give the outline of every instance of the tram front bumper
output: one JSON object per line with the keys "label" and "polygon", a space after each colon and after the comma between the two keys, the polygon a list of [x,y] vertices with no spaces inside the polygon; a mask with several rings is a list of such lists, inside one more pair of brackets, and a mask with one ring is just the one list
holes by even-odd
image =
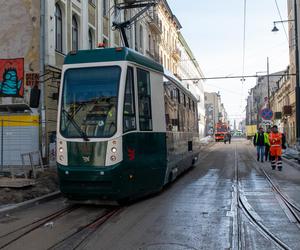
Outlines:
{"label": "tram front bumper", "polygon": [[118,200],[124,198],[127,194],[123,192],[124,189],[122,188],[124,184],[126,185],[125,181],[120,169],[121,164],[117,164],[112,167],[106,168],[98,168],[75,166],[69,167],[63,166],[58,164],[58,170],[59,184],[61,192],[66,196],[71,199],[78,200],[95,199],[108,200]]}

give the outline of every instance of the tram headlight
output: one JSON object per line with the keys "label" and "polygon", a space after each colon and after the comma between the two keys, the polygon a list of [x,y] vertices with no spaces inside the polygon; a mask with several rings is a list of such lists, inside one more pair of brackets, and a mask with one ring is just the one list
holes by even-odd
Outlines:
{"label": "tram headlight", "polygon": [[63,151],[63,147],[60,147],[59,150],[60,153],[63,153],[64,149]]}
{"label": "tram headlight", "polygon": [[116,159],[116,155],[115,157],[114,155],[110,157],[111,161],[115,161]]}
{"label": "tram headlight", "polygon": [[115,147],[111,148],[111,152],[114,153],[118,152],[117,151],[117,149],[118,148]]}

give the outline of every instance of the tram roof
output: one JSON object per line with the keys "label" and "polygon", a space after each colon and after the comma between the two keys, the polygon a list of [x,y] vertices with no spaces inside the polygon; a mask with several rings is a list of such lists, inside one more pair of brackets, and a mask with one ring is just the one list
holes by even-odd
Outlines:
{"label": "tram roof", "polygon": [[129,48],[123,47],[119,48],[108,48],[89,50],[82,50],[69,52],[67,56],[65,57],[64,64],[71,64],[88,63],[99,62],[120,61],[128,61],[136,63],[152,69],[163,73],[164,71],[163,66],[151,59],[146,57],[139,53]]}

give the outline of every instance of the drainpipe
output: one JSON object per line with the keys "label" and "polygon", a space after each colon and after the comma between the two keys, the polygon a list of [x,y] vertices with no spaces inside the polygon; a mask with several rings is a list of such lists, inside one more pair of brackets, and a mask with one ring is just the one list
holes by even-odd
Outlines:
{"label": "drainpipe", "polygon": [[40,3],[40,46],[39,57],[40,79],[40,99],[39,106],[40,120],[41,138],[40,143],[41,141],[41,147],[42,157],[45,158],[46,156],[46,129],[45,108],[45,88],[44,84],[45,64],[45,0],[41,0]]}

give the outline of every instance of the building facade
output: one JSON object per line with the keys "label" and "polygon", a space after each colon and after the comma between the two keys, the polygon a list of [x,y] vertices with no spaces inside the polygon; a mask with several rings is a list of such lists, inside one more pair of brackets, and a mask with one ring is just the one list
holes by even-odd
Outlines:
{"label": "building facade", "polygon": [[276,124],[281,132],[285,133],[287,142],[290,145],[294,145],[296,142],[296,132],[295,125],[296,127],[295,106],[295,90],[292,86],[291,76],[288,74],[289,70],[287,70],[285,75],[282,76],[277,83],[278,89],[273,93],[270,101],[271,105],[271,108],[274,113],[273,119],[273,123]]}
{"label": "building facade", "polygon": [[[297,71],[296,70],[296,56],[295,21],[288,22],[289,46],[289,57],[290,61],[289,68],[290,78],[283,84],[282,89],[286,89],[287,93],[282,93],[277,95],[283,96],[284,100],[282,103],[286,104],[285,110],[282,110],[283,123],[284,123],[283,129],[287,134],[288,143],[291,145],[296,144],[296,128],[299,124],[297,126],[296,116],[296,96],[295,92],[296,84],[296,76],[294,75]],[[295,20],[295,16],[294,1],[289,0],[287,1],[288,13],[288,20]],[[297,39],[299,44],[299,23],[300,6],[297,0],[297,13],[298,13],[297,17],[298,31],[298,35]]]}
{"label": "building facade", "polygon": [[181,33],[178,34],[179,38],[178,49],[181,55],[180,60],[178,64],[176,74],[181,81],[182,79],[182,84],[193,93],[195,94],[198,101],[197,105],[198,113],[198,118],[199,136],[204,138],[205,134],[205,112],[204,95],[203,80],[192,80],[195,79],[199,79],[204,78],[204,75],[190,48]]}
{"label": "building facade", "polygon": [[[261,116],[261,110],[268,108],[272,108],[270,102],[269,98],[271,99],[273,93],[277,91],[278,87],[278,82],[282,76],[286,74],[286,71],[278,71],[280,72],[273,73],[268,76],[266,75],[258,76],[255,86],[249,90],[249,94],[247,98],[246,113],[246,125],[256,125],[258,126],[263,125],[263,120]],[[272,123],[272,120],[268,121]]]}
{"label": "building facade", "polygon": [[39,87],[40,57],[40,1],[36,0],[21,1],[17,0],[10,1],[2,1],[0,12],[0,125],[1,129],[0,142],[0,159],[1,167],[8,166],[22,165],[21,154],[39,150],[39,118],[37,106],[33,105],[35,108],[31,110],[29,108],[31,89]]}
{"label": "building facade", "polygon": [[[31,0],[13,0],[2,3],[0,19],[0,65],[1,75],[9,68],[16,68],[18,81],[9,84],[14,87],[14,92],[7,92],[1,88],[0,104],[7,105],[19,103],[30,105],[39,116],[40,124],[39,129],[41,149],[43,158],[48,158],[51,153],[49,149],[55,138],[56,131],[57,105],[60,80],[60,74],[65,55],[71,51],[81,49],[95,49],[99,43],[107,47],[114,47],[123,46],[122,39],[118,30],[113,29],[113,22],[120,23],[135,16],[140,9],[125,9],[117,8],[118,4],[125,1],[105,0],[49,0],[45,1]],[[130,28],[126,32],[130,47],[160,63],[175,76],[179,76],[179,65],[181,69],[181,77],[201,77],[202,73],[197,62],[186,62],[193,67],[193,72],[183,73],[184,59],[194,57],[185,41],[183,47],[179,34],[181,26],[178,20],[170,8],[166,0],[161,0],[155,7],[151,8],[136,21],[131,23]],[[199,118],[199,130],[203,131],[204,115],[203,87],[200,83],[196,85],[192,82],[191,87],[197,86],[195,92],[199,98],[198,109],[201,114]],[[183,60],[180,48],[184,54]]]}
{"label": "building facade", "polygon": [[215,92],[209,93],[210,92],[206,92],[204,93],[205,97],[205,104],[206,122],[205,131],[206,135],[211,135],[214,133],[215,127],[218,122],[222,120],[221,103],[221,98],[220,94]]}

